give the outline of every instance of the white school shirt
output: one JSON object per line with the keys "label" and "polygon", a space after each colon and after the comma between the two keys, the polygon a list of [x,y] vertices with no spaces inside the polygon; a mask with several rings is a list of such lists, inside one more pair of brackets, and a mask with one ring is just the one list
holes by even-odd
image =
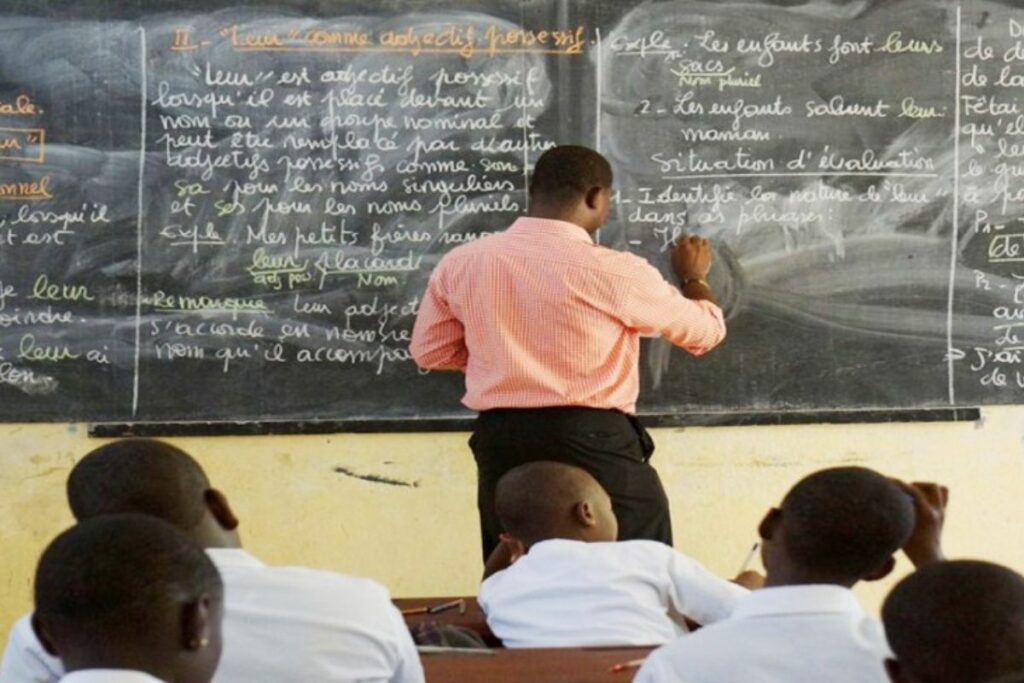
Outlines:
{"label": "white school shirt", "polygon": [[[331,681],[369,683],[421,683],[425,680],[421,662],[404,620],[391,601],[387,589],[372,580],[299,567],[274,567],[265,565],[247,552],[237,549],[207,549],[207,553],[220,572],[225,588],[224,651],[214,679],[215,683],[290,682]],[[45,653],[31,628],[29,615],[14,625],[0,670],[0,683],[56,683],[64,671],[59,661]]]}
{"label": "white school shirt", "polygon": [[669,615],[674,611],[704,625],[726,618],[747,590],[713,575],[696,561],[661,543],[641,540],[591,543],[553,538],[536,544],[512,565],[484,580],[477,597],[492,632],[509,648],[542,647],[572,647],[663,644],[687,631]]}
{"label": "white school shirt", "polygon": [[67,674],[60,679],[60,683],[165,683],[161,680],[147,673],[133,670],[115,669],[89,669]]}
{"label": "white school shirt", "polygon": [[807,683],[839,681],[846,683],[889,683],[883,661],[891,656],[881,623],[865,613],[851,591],[837,585],[807,585],[767,588],[752,592],[739,603],[731,618],[673,642],[653,652],[636,676],[634,683],[736,683]]}

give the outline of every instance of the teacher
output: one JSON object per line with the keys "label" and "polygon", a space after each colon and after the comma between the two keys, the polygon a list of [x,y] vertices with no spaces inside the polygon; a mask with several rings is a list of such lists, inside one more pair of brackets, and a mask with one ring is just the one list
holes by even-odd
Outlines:
{"label": "teacher", "polygon": [[595,245],[591,235],[606,222],[611,206],[612,169],[603,155],[582,146],[559,146],[544,153],[536,164],[531,180],[529,216],[517,219],[506,231],[460,246],[444,256],[431,275],[413,331],[411,353],[422,369],[464,371],[466,388],[463,404],[479,413],[470,442],[478,468],[478,502],[484,558],[499,544],[501,530],[493,502],[496,483],[505,472],[528,461],[552,460],[579,466],[592,474],[610,494],[619,523],[619,540],[648,539],[673,544],[667,496],[656,472],[648,463],[655,446],[634,415],[639,391],[639,337],[659,336],[697,356],[720,344],[726,333],[723,315],[706,280],[712,255],[706,239],[681,237],[671,257],[680,286],[668,283],[655,268],[639,256]]}

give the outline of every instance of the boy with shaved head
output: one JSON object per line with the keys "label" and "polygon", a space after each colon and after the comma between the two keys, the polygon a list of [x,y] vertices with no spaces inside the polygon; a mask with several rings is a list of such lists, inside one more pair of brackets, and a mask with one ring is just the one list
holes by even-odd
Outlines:
{"label": "boy with shaved head", "polygon": [[[223,576],[227,591],[227,607],[224,625],[226,647],[217,678],[222,682],[354,680],[384,683],[419,683],[424,680],[422,666],[409,632],[384,587],[370,580],[306,568],[267,566],[242,549],[237,520],[224,494],[212,487],[200,465],[187,454],[170,444],[148,439],[129,439],[101,446],[84,457],[71,472],[67,485],[68,502],[79,521],[117,513],[142,513],[160,518],[183,530],[206,551]],[[43,653],[25,618],[14,626],[0,671],[0,683],[43,683],[60,679],[60,664]]]}
{"label": "boy with shaved head", "polygon": [[951,561],[924,567],[899,583],[885,600],[882,613],[887,636],[895,657],[885,663],[893,683],[997,683],[1024,682],[1024,577],[1005,567],[982,561]]}
{"label": "boy with shaved head", "polygon": [[939,537],[947,495],[945,489],[932,484],[905,485],[863,467],[842,467],[817,472],[796,483],[778,508],[771,508],[759,526],[766,577],[765,587],[744,597],[729,619],[652,652],[635,679],[636,683],[733,683],[737,681],[770,681],[780,683],[840,680],[849,683],[883,683],[887,680],[882,660],[889,654],[881,624],[863,611],[850,588],[860,581],[878,580],[893,571],[896,552],[902,548],[918,567],[942,559]]}
{"label": "boy with shaved head", "polygon": [[515,467],[502,477],[496,489],[496,509],[507,535],[490,559],[478,598],[493,633],[508,647],[566,647],[661,644],[686,631],[682,616],[703,625],[725,618],[746,590],[715,576],[693,560],[658,542],[638,540],[616,542],[618,526],[609,495],[586,470],[562,463],[541,461]]}
{"label": "boy with shaved head", "polygon": [[61,679],[67,683],[207,683],[212,678],[221,654],[221,623],[223,608],[223,586],[218,572],[201,548],[183,533],[163,521],[145,515],[110,515],[83,522],[59,535],[42,554],[36,573],[33,625],[49,654],[59,657],[68,673]]}

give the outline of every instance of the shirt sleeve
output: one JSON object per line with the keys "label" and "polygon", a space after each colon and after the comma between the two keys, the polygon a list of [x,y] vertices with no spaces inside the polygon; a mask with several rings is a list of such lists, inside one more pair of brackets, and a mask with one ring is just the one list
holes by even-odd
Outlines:
{"label": "shirt sleeve", "polygon": [[492,593],[501,582],[506,570],[497,571],[489,577],[483,580],[478,588],[477,602],[485,616],[489,616],[489,612],[491,607],[491,597]]}
{"label": "shirt sleeve", "polygon": [[415,322],[410,347],[410,351],[416,363],[424,369],[439,370],[464,370],[467,364],[468,352],[465,343],[465,334],[463,325],[453,314],[448,304],[443,287],[443,273],[444,261],[442,261],[432,273]]}
{"label": "shirt sleeve", "polygon": [[687,683],[673,669],[669,646],[663,646],[652,651],[648,656],[634,678],[632,683]]}
{"label": "shirt sleeve", "polygon": [[31,627],[30,616],[26,615],[15,624],[11,631],[0,668],[0,683],[57,683],[63,675],[64,670],[60,660],[46,653],[36,637]]}
{"label": "shirt sleeve", "polygon": [[699,563],[683,554],[666,547],[668,553],[667,564],[670,587],[670,600],[675,609],[681,614],[703,626],[725,619],[730,616],[738,601],[750,592],[747,589],[714,575]]}
{"label": "shirt sleeve", "polygon": [[424,683],[425,677],[420,657],[410,632],[401,614],[397,608],[392,608],[391,615],[396,635],[397,645],[397,656],[398,660],[393,677],[390,679],[390,683]]}
{"label": "shirt sleeve", "polygon": [[694,355],[701,355],[709,351],[722,342],[727,333],[722,310],[711,301],[686,299],[679,288],[668,283],[655,268],[638,257],[631,268],[630,282],[620,315],[624,323],[645,336],[659,336]]}

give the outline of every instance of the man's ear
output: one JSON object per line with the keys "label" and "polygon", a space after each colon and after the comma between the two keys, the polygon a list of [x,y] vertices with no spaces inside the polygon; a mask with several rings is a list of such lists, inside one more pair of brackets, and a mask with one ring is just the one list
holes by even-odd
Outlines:
{"label": "man's ear", "polygon": [[759,537],[763,540],[771,541],[782,520],[782,510],[772,507],[766,514],[758,526]]}
{"label": "man's ear", "polygon": [[862,578],[865,581],[876,581],[886,577],[894,570],[896,564],[896,560],[894,556],[890,556],[882,565]]}
{"label": "man's ear", "polygon": [[218,490],[211,488],[204,493],[205,502],[207,507],[220,526],[224,529],[230,531],[236,530],[239,525],[239,521],[233,512],[224,494]]}
{"label": "man's ear", "polygon": [[196,652],[206,648],[209,644],[211,636],[211,612],[213,602],[209,595],[203,594],[195,601],[182,606],[182,635],[181,648],[187,651]]}
{"label": "man's ear", "polygon": [[593,187],[587,191],[585,198],[585,202],[588,209],[593,210],[599,209],[601,205],[601,195],[605,190],[605,188],[597,187]]}
{"label": "man's ear", "polygon": [[576,503],[573,509],[574,517],[576,522],[585,527],[593,527],[597,526],[598,522],[593,506],[590,501],[583,501]]}
{"label": "man's ear", "polygon": [[46,653],[54,657],[59,657],[59,654],[54,646],[53,641],[46,629],[42,624],[35,613],[33,613],[30,622],[31,627],[38,641],[39,641]]}

